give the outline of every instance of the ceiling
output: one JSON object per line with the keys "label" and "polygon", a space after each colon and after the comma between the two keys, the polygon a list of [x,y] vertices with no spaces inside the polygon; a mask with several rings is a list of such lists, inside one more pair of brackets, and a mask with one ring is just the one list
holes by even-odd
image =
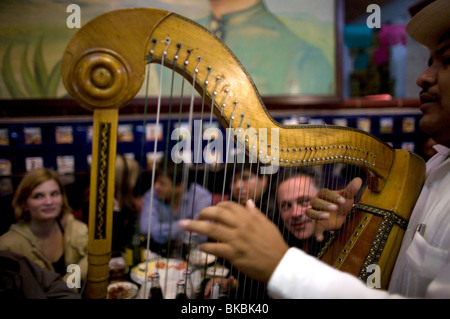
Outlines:
{"label": "ceiling", "polygon": [[381,7],[386,4],[391,2],[395,0],[343,0],[344,2],[345,21],[346,23],[362,15],[367,13],[367,7],[371,4],[376,4],[380,6]]}

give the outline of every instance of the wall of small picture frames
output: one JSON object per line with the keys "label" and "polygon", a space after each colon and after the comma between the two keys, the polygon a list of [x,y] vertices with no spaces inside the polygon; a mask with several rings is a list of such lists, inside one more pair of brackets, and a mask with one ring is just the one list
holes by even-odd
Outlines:
{"label": "wall of small picture frames", "polygon": [[[91,159],[92,137],[92,118],[86,117],[77,119],[64,118],[43,120],[28,118],[24,121],[0,121],[0,177],[19,176],[36,167],[52,167],[62,175],[88,174]],[[419,129],[418,124],[421,114],[413,109],[409,111],[388,110],[368,112],[341,114],[333,110],[299,116],[283,114],[273,116],[275,120],[282,124],[323,124],[344,126],[358,128],[379,137],[384,141],[396,148],[407,149],[420,154],[420,147],[424,141]],[[156,125],[155,120],[149,120],[143,123],[141,118],[128,118],[126,116],[119,119],[117,152],[136,159],[140,164],[143,170],[147,169],[154,156],[163,156],[166,142],[173,146],[179,142],[180,135],[184,134],[183,128],[188,124],[187,119],[175,120],[163,119]],[[224,129],[220,127],[217,121],[210,123],[203,120],[201,129],[203,135],[211,126],[226,136]],[[199,134],[198,129],[199,120],[194,119],[192,123],[198,126],[192,129],[193,134]],[[201,158],[195,162],[211,162],[211,159]],[[153,152],[155,142],[159,143],[157,154]],[[208,138],[204,136],[203,148],[208,144]],[[225,161],[223,154],[216,154],[217,157]],[[1,193],[9,191],[0,185]],[[168,142],[166,135],[170,138]]]}

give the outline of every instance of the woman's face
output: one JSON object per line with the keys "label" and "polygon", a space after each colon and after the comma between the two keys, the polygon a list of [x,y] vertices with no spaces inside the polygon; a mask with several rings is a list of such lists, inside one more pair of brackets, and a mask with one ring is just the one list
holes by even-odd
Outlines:
{"label": "woman's face", "polygon": [[35,188],[27,199],[26,204],[25,210],[28,210],[30,212],[30,216],[32,220],[43,221],[57,218],[60,214],[62,209],[63,201],[61,191],[58,184],[55,180],[49,180],[42,183]]}

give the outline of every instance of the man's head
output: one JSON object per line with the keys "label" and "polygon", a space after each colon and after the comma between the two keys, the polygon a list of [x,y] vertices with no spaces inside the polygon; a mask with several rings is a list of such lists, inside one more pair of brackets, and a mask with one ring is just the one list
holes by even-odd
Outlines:
{"label": "man's head", "polygon": [[319,185],[315,177],[314,173],[307,171],[301,171],[293,174],[293,175],[286,177],[279,184],[277,192],[277,200],[280,216],[287,230],[298,239],[302,240],[310,238],[314,233],[315,222],[305,214],[310,205],[311,200],[319,190]]}
{"label": "man's head", "polygon": [[261,199],[268,187],[269,180],[267,175],[260,174],[259,169],[261,166],[256,163],[250,163],[248,160],[243,163],[229,164],[228,170],[230,191],[232,196],[232,200],[238,202],[243,205],[245,205],[248,199],[253,199],[255,203],[258,203]]}
{"label": "man's head", "polygon": [[417,82],[418,86],[422,88],[420,95],[422,105],[420,109],[423,115],[419,123],[421,129],[438,143],[450,147],[450,40],[450,0],[436,0],[418,12],[411,20],[408,24],[406,29],[412,38],[424,45],[430,50],[430,58],[428,64],[428,68],[418,77]]}

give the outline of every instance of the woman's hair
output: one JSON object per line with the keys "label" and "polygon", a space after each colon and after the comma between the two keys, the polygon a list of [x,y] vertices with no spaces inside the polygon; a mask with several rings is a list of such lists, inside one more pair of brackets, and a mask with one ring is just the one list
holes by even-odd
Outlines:
{"label": "woman's hair", "polygon": [[64,214],[68,214],[72,212],[72,210],[68,202],[64,186],[57,174],[54,170],[47,168],[39,168],[29,171],[23,178],[16,189],[12,202],[12,206],[14,209],[15,218],[19,221],[29,221],[31,217],[29,211],[25,210],[27,200],[35,188],[46,181],[53,180],[58,184],[62,197],[62,207],[60,217]]}
{"label": "woman's hair", "polygon": [[139,165],[136,160],[128,158],[118,153],[116,157],[115,168],[115,197],[119,202],[120,208],[126,207],[130,209],[134,209],[134,198],[133,191],[138,179],[139,173]]}

